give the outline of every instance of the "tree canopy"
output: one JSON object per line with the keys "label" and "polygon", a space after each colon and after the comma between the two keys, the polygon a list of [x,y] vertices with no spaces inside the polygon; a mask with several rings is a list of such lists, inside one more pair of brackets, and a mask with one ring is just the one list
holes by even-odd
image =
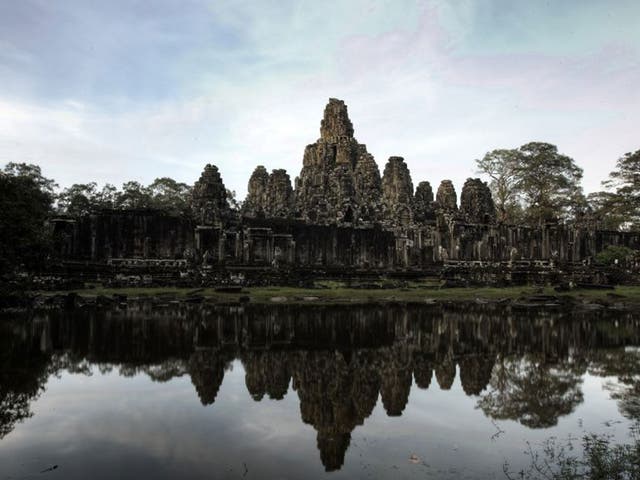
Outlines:
{"label": "tree canopy", "polygon": [[608,179],[602,182],[603,186],[609,190],[595,193],[590,196],[592,206],[603,226],[614,229],[621,227],[636,229],[640,228],[640,149],[632,153],[627,153],[617,160],[615,170],[611,172]]}
{"label": "tree canopy", "polygon": [[46,257],[49,250],[49,236],[47,230],[42,227],[52,211],[55,183],[51,180],[43,176],[40,167],[33,165],[9,163],[0,174],[0,224],[2,231],[0,238],[0,272],[8,273],[22,265],[27,268],[37,268]]}
{"label": "tree canopy", "polygon": [[511,150],[495,150],[486,154],[482,159],[476,161],[479,171],[491,178],[490,185],[498,211],[500,220],[513,223],[521,219],[530,224],[536,225],[567,219],[586,204],[580,183],[582,178],[582,169],[576,165],[573,159],[560,153],[555,145],[541,142],[532,142]]}

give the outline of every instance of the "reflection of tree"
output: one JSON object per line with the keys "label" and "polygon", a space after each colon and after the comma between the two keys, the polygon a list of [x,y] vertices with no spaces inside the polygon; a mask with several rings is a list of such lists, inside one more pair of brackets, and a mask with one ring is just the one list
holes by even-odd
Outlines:
{"label": "reflection of tree", "polygon": [[578,368],[568,362],[555,364],[545,363],[541,357],[527,355],[520,358],[512,357],[502,358],[495,364],[491,378],[489,391],[480,397],[478,404],[485,414],[493,418],[502,420],[507,419],[515,420],[530,428],[546,428],[556,425],[559,417],[571,413],[577,405],[583,401],[583,395],[580,387],[582,382],[581,373]]}
{"label": "reflection of tree", "polygon": [[620,349],[618,350],[610,350],[594,353],[591,358],[590,373],[600,376],[617,376],[617,382],[609,382],[604,387],[611,392],[611,398],[617,401],[621,414],[632,420],[640,421],[640,349]]}
{"label": "reflection of tree", "polygon": [[15,331],[9,331],[8,325],[0,330],[0,439],[12,431],[16,425],[32,415],[30,404],[44,389],[44,385],[48,378],[51,370],[50,356],[41,352],[38,347],[39,338],[30,336],[26,325],[16,326]]}

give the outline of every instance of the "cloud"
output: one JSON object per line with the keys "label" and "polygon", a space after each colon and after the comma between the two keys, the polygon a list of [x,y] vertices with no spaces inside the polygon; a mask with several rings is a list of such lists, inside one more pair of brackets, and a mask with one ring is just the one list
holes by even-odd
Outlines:
{"label": "cloud", "polygon": [[256,165],[287,169],[293,178],[300,171],[304,146],[316,140],[323,108],[329,96],[346,99],[357,137],[375,156],[382,170],[388,155],[404,155],[416,182],[426,179],[437,185],[442,178],[452,178],[459,189],[466,177],[474,175],[474,160],[493,148],[515,147],[531,140],[550,141],[585,168],[585,188],[594,191],[623,152],[639,148],[630,126],[639,124],[640,56],[636,31],[628,27],[639,8],[625,2],[607,8],[618,28],[600,19],[604,7],[594,1],[578,11],[559,7],[577,26],[569,31],[553,10],[528,6],[514,7],[497,0],[480,8],[478,2],[370,2],[274,2],[257,5],[253,2],[157,1],[151,9],[145,2],[90,2],[70,0],[54,5],[45,1],[28,0],[0,5],[0,150],[3,160],[36,162],[62,185],[93,180],[118,184],[131,179],[147,183],[162,175],[193,184],[206,162],[217,164],[228,187],[244,196],[249,175]]}

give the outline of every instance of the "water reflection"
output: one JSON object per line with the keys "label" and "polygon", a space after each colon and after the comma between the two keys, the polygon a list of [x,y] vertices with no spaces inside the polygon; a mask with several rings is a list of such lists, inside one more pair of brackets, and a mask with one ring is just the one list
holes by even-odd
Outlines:
{"label": "water reflection", "polygon": [[89,374],[93,365],[105,372],[115,369],[124,377],[144,373],[157,383],[188,375],[201,404],[214,408],[225,374],[237,358],[244,366],[246,391],[256,403],[266,398],[280,400],[293,391],[298,396],[301,420],[315,429],[321,461],[328,472],[342,468],[353,430],[371,415],[379,398],[388,417],[401,416],[408,403],[413,381],[419,389],[451,389],[457,373],[465,395],[477,397],[477,407],[489,418],[514,420],[529,428],[551,427],[583,402],[582,381],[585,373],[618,379],[608,387],[622,414],[631,419],[640,419],[640,352],[631,346],[640,345],[640,317],[631,313],[516,312],[499,306],[455,307],[380,306],[340,307],[259,306],[231,307],[189,306],[159,309],[148,305],[129,309],[104,311],[44,312],[25,318],[3,319],[0,326],[0,439],[10,433],[18,423],[31,416],[30,404],[41,394],[50,375],[66,371]]}

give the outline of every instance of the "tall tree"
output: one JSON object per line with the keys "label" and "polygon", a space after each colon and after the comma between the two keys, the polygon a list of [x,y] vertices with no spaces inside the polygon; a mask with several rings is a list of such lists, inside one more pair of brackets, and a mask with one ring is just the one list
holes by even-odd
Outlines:
{"label": "tall tree", "polygon": [[601,215],[604,214],[614,215],[619,221],[620,225],[635,229],[640,228],[640,149],[632,153],[627,153],[618,159],[615,170],[610,173],[609,178],[603,182],[603,186],[614,190],[611,192],[599,192],[601,203]]}
{"label": "tall tree", "polygon": [[63,190],[58,196],[58,208],[64,212],[71,215],[78,216],[87,214],[97,207],[98,198],[97,184],[94,182],[86,184],[75,184]]}
{"label": "tall tree", "polygon": [[184,183],[180,183],[168,177],[156,178],[153,183],[147,188],[151,197],[151,207],[174,213],[181,213],[187,210],[190,203],[192,187]]}
{"label": "tall tree", "polygon": [[130,181],[122,184],[122,191],[117,192],[114,207],[122,209],[132,209],[151,208],[152,204],[151,198],[151,194],[148,188],[135,181]]}
{"label": "tall tree", "polygon": [[0,174],[0,249],[0,272],[9,273],[22,266],[28,269],[37,268],[45,258],[50,249],[50,240],[47,229],[43,228],[48,217],[52,210],[54,196],[53,189],[56,183],[43,176],[39,167],[33,165],[9,163]]}
{"label": "tall tree", "polygon": [[518,221],[521,215],[521,208],[518,201],[519,192],[517,188],[519,159],[519,152],[515,149],[496,149],[486,154],[482,159],[476,160],[479,173],[486,174],[490,179],[489,186],[492,192],[494,202],[496,206],[498,221],[512,223]]}
{"label": "tall tree", "polygon": [[533,224],[542,224],[546,222],[567,219],[573,207],[581,202],[582,190],[580,183],[583,172],[570,157],[559,153],[555,145],[539,142],[532,142],[521,146],[518,150],[517,189],[520,193],[525,209],[525,214],[528,221]]}

